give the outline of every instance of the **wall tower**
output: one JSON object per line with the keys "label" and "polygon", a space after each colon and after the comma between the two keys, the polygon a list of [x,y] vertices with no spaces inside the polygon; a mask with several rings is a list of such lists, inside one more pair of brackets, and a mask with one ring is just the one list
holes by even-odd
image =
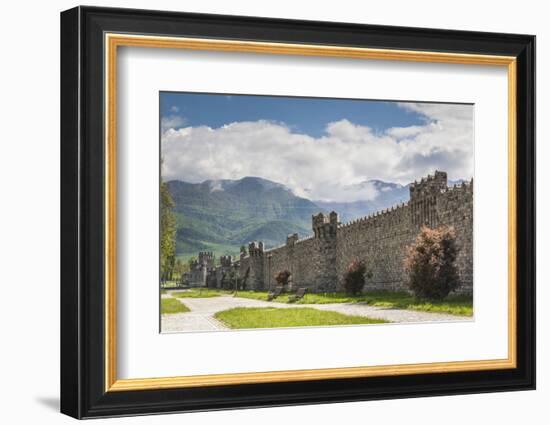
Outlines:
{"label": "wall tower", "polygon": [[332,291],[336,290],[337,284],[336,259],[336,239],[339,222],[337,213],[333,210],[328,216],[322,213],[312,216],[312,229],[314,233],[314,238],[316,242],[317,255],[313,257],[317,260],[317,267],[318,273],[314,280],[318,282],[318,290],[323,291]]}
{"label": "wall tower", "polygon": [[264,290],[264,246],[263,242],[257,242],[255,241],[250,243],[248,247],[249,259],[249,267],[250,269],[248,277],[248,285],[250,285],[250,289],[259,290]]}
{"label": "wall tower", "polygon": [[426,225],[432,228],[436,227],[439,222],[437,211],[437,199],[441,192],[447,188],[447,172],[435,171],[435,174],[422,178],[420,182],[415,182],[410,185],[410,209],[411,225],[418,226]]}

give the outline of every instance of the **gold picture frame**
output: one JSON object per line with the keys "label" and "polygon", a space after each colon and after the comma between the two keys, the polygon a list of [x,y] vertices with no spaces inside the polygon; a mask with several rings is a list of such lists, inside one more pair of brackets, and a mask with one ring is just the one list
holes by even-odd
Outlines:
{"label": "gold picture frame", "polygon": [[[490,370],[514,368],[516,364],[516,323],[515,319],[516,303],[516,174],[516,135],[515,128],[516,106],[516,58],[511,56],[500,56],[399,50],[324,46],[190,38],[167,37],[105,33],[105,70],[107,83],[105,89],[107,126],[105,135],[107,172],[105,192],[106,216],[106,241],[105,310],[106,314],[105,391],[116,391],[162,389],[189,387],[296,381],[358,377],[367,377],[429,373]],[[506,67],[508,75],[508,199],[508,256],[508,359],[375,366],[244,373],[170,377],[166,378],[116,379],[116,186],[116,140],[117,52],[119,47],[136,47],[182,49],[210,51],[351,58],[359,60],[387,60],[409,62],[423,62],[494,66]]]}

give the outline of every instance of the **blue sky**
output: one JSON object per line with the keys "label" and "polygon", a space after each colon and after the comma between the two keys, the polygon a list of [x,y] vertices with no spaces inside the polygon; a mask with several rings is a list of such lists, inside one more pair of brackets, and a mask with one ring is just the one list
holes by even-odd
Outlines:
{"label": "blue sky", "polygon": [[177,116],[184,118],[181,123],[182,126],[206,126],[217,128],[234,122],[263,120],[284,123],[294,132],[307,134],[313,137],[323,136],[328,123],[346,119],[358,125],[370,126],[376,133],[392,127],[404,127],[422,124],[424,120],[421,114],[398,107],[396,102],[369,100],[337,99],[239,95],[182,93],[162,92],[160,97],[161,117],[166,118]]}
{"label": "blue sky", "polygon": [[406,184],[439,170],[446,171],[451,180],[468,180],[473,177],[473,105],[435,103],[283,97],[274,96],[222,95],[160,92],[162,175],[163,180],[180,180],[195,183],[207,180],[238,179],[249,176],[261,177],[285,185],[297,195],[313,200],[348,202],[374,199],[378,194],[374,180]]}

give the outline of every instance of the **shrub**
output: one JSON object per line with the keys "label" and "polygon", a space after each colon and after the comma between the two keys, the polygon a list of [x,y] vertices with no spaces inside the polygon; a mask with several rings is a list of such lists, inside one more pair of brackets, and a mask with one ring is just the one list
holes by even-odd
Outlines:
{"label": "shrub", "polygon": [[284,288],[288,285],[291,275],[291,274],[288,270],[284,270],[277,273],[276,273],[274,277],[278,285],[283,287]]}
{"label": "shrub", "polygon": [[440,300],[444,298],[452,291],[458,287],[459,281],[457,268],[455,262],[457,256],[456,237],[453,227],[442,226],[434,230],[423,226],[414,243],[407,248],[404,264],[409,280],[409,287],[418,298]]}
{"label": "shrub", "polygon": [[352,295],[356,295],[360,294],[363,288],[365,283],[365,279],[366,267],[364,262],[357,259],[354,259],[349,265],[345,274],[344,279],[344,289],[346,293]]}

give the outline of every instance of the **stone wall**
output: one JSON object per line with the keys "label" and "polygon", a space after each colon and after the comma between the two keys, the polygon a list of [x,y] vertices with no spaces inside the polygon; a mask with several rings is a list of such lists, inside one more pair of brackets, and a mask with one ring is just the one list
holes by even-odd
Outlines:
{"label": "stone wall", "polygon": [[325,242],[317,238],[311,237],[269,250],[264,253],[265,259],[265,280],[266,284],[263,289],[271,289],[276,286],[275,275],[281,271],[288,270],[291,274],[291,287],[306,287],[314,291],[322,290],[324,284],[330,283],[334,280],[326,274],[327,266],[326,267],[327,257],[324,248]]}
{"label": "stone wall", "polygon": [[357,259],[365,261],[368,272],[364,290],[406,290],[406,277],[403,270],[403,261],[405,247],[412,242],[418,232],[413,230],[410,222],[411,207],[407,204],[403,204],[389,210],[383,211],[375,214],[340,226],[338,230],[337,245],[337,260],[336,265],[339,289],[343,288],[343,281],[345,273],[352,260]]}
{"label": "stone wall", "polygon": [[452,226],[456,231],[458,252],[457,263],[461,284],[457,291],[461,293],[471,293],[473,276],[473,181],[452,187],[447,187],[447,178],[445,172],[436,172],[435,176],[429,176],[419,182],[414,182],[410,187],[410,198],[408,202],[343,225],[338,228],[337,247],[337,271],[339,288],[343,286],[343,277],[349,263],[355,258],[364,260],[370,273],[366,280],[365,290],[407,290],[407,278],[404,272],[403,263],[407,247],[414,242],[423,224],[433,228],[443,225]]}
{"label": "stone wall", "polygon": [[250,242],[247,254],[243,254],[236,265],[247,289],[270,290],[276,286],[274,276],[285,269],[292,273],[291,284],[294,288],[305,287],[314,292],[328,292],[342,290],[345,272],[352,260],[358,259],[366,262],[368,273],[364,290],[406,290],[407,286],[403,265],[406,247],[414,241],[423,225],[434,228],[443,225],[452,226],[456,233],[459,252],[457,262],[461,284],[457,292],[472,293],[473,263],[473,181],[448,188],[446,172],[436,173],[410,185],[410,201],[345,224],[338,223],[338,214],[333,212],[328,215],[320,213],[312,217],[312,237],[299,240],[297,234],[289,235],[284,245],[266,250],[261,242]]}
{"label": "stone wall", "polygon": [[457,263],[460,277],[461,285],[457,292],[466,293],[471,293],[473,289],[473,185],[471,181],[470,183],[448,188],[438,197],[437,212],[440,224],[452,226],[455,230],[459,250],[457,258]]}

